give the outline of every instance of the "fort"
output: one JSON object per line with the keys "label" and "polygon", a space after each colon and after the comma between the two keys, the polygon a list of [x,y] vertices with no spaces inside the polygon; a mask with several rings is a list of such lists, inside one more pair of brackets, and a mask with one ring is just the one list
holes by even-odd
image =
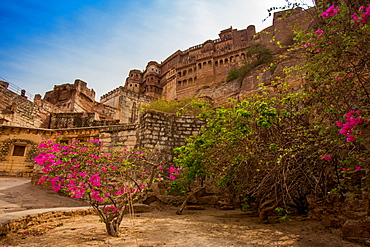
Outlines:
{"label": "fort", "polygon": [[[8,176],[38,176],[39,169],[34,166],[33,158],[37,152],[37,145],[43,139],[49,140],[57,133],[61,133],[64,142],[68,143],[75,140],[84,141],[94,138],[98,138],[105,143],[108,149],[114,149],[120,146],[154,148],[171,154],[173,148],[184,144],[184,139],[198,132],[202,125],[201,121],[192,116],[178,116],[157,112],[147,112],[142,115],[139,110],[141,106],[159,98],[167,101],[179,100],[204,94],[211,100],[221,100],[231,96],[240,96],[257,89],[259,82],[269,83],[272,75],[270,71],[258,70],[241,82],[226,82],[227,73],[232,69],[240,67],[250,59],[246,54],[246,50],[252,43],[263,43],[275,53],[280,53],[279,46],[269,40],[273,38],[288,43],[292,33],[292,27],[307,28],[310,24],[308,12],[298,8],[294,10],[277,12],[273,15],[273,25],[258,33],[253,25],[241,30],[230,28],[220,31],[218,39],[206,41],[182,51],[178,50],[161,62],[149,61],[144,71],[134,69],[129,72],[124,84],[103,95],[98,103],[95,99],[95,91],[88,88],[87,83],[79,79],[75,80],[73,84],[68,83],[54,86],[53,90],[45,93],[44,97],[37,93],[32,102],[25,90],[15,92],[9,88],[10,83],[4,80],[0,81],[0,174]],[[279,67],[295,63],[295,61],[286,62]],[[214,85],[222,85],[222,89],[216,89]],[[275,74],[283,69],[277,68]]]}

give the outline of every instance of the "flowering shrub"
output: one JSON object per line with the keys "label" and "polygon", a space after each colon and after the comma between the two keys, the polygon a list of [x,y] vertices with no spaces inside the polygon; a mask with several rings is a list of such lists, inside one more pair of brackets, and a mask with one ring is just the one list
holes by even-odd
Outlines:
{"label": "flowering shrub", "polygon": [[184,169],[183,184],[188,187],[191,181],[211,176],[232,195],[235,203],[239,203],[241,207],[255,205],[253,210],[258,210],[261,221],[265,221],[269,213],[278,207],[294,206],[299,213],[308,210],[306,196],[310,194],[317,198],[325,198],[330,193],[336,191],[342,195],[355,189],[354,185],[347,182],[359,175],[356,190],[370,190],[369,163],[370,152],[369,147],[370,134],[368,130],[369,123],[370,81],[369,75],[370,61],[370,30],[367,16],[370,8],[356,0],[349,4],[324,6],[321,0],[316,8],[325,10],[318,12],[311,30],[296,31],[297,44],[289,48],[301,54],[305,63],[300,66],[300,70],[305,76],[303,84],[294,88],[278,78],[274,83],[274,93],[270,94],[267,90],[250,98],[232,103],[230,107],[223,107],[216,109],[210,107],[199,116],[207,123],[199,135],[188,139],[188,145],[175,149],[177,154],[176,163]]}
{"label": "flowering shrub", "polygon": [[108,152],[103,150],[103,145],[97,138],[86,143],[76,141],[68,145],[63,145],[58,142],[58,136],[54,140],[44,141],[38,147],[43,150],[35,159],[36,163],[42,166],[42,171],[46,174],[39,180],[39,184],[50,183],[54,191],[60,191],[68,195],[72,198],[86,200],[96,211],[106,226],[106,229],[109,235],[118,236],[119,232],[119,226],[126,211],[130,209],[129,205],[139,200],[145,193],[153,181],[156,174],[162,167],[153,164],[149,165],[145,161],[143,153],[139,151],[134,152],[126,149],[113,152]]}

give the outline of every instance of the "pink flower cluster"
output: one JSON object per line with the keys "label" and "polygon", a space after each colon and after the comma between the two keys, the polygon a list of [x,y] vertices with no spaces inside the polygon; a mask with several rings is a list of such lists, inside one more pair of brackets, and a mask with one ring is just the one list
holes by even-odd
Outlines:
{"label": "pink flower cluster", "polygon": [[326,11],[321,14],[321,16],[325,19],[329,17],[329,16],[333,16],[337,14],[339,12],[339,8],[340,7],[333,5],[329,7]]}
{"label": "pink flower cluster", "polygon": [[[352,171],[352,169],[350,168],[342,168],[342,171],[346,172],[347,171]],[[356,171],[360,171],[361,169],[361,167],[360,166],[356,166],[354,170]]]}
{"label": "pink flower cluster", "polygon": [[[335,124],[339,127],[341,127],[341,129],[338,133],[346,135],[347,139],[346,138],[347,142],[351,142],[357,140],[355,139],[357,138],[352,135],[353,133],[352,129],[358,125],[356,124],[362,123],[363,121],[363,120],[359,114],[361,114],[361,111],[350,111],[345,115],[346,119],[346,123],[342,123],[339,121]],[[354,116],[356,114],[359,116]]]}
{"label": "pink flower cluster", "polygon": [[351,74],[348,74],[345,76],[335,78],[335,80],[339,81],[336,83],[339,85],[344,83],[346,79],[354,76],[354,73],[349,73]]}
{"label": "pink flower cluster", "polygon": [[[87,200],[92,204],[99,203],[111,203],[127,195],[139,193],[143,193],[147,187],[145,180],[150,174],[143,172],[146,176],[141,179],[136,178],[134,179],[135,174],[139,174],[142,167],[133,165],[125,159],[127,150],[119,151],[112,153],[104,152],[100,149],[101,143],[98,139],[94,139],[87,143],[73,142],[67,146],[63,146],[57,143],[50,141],[43,141],[39,146],[43,151],[33,160],[42,167],[42,171],[47,174],[40,179],[39,184],[49,182],[54,191],[63,191],[72,198],[79,198]],[[134,154],[144,155],[138,152]],[[125,182],[130,176],[129,182]],[[130,171],[130,175],[126,174]]]}
{"label": "pink flower cluster", "polygon": [[353,20],[355,21],[354,24],[356,24],[363,23],[363,24],[367,23],[368,19],[370,15],[370,6],[368,6],[365,10],[365,6],[361,6],[359,9],[360,13],[362,11],[364,11],[364,13],[358,14],[359,13],[354,13],[352,16]]}
{"label": "pink flower cluster", "polygon": [[114,213],[119,210],[118,209],[117,207],[112,205],[113,206],[108,206],[104,209],[107,211],[106,214],[113,213]]}
{"label": "pink flower cluster", "polygon": [[180,169],[174,167],[170,167],[169,169],[170,177],[171,180],[175,180],[177,178],[173,175],[179,175],[179,171]]}
{"label": "pink flower cluster", "polygon": [[319,159],[324,160],[330,160],[331,158],[331,156],[326,154],[326,155],[323,156]]}

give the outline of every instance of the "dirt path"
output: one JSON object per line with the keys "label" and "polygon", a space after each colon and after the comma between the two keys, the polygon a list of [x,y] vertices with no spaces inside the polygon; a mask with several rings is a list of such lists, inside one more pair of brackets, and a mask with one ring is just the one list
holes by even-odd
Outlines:
{"label": "dirt path", "polygon": [[237,210],[229,211],[222,211],[212,208],[202,211],[184,211],[184,215],[175,215],[176,208],[161,211],[157,210],[152,212],[137,214],[131,220],[128,215],[121,224],[121,236],[117,238],[108,236],[105,231],[104,224],[99,222],[98,216],[81,216],[56,220],[50,223],[35,226],[30,229],[19,230],[17,234],[11,234],[0,241],[0,245],[17,246],[69,247],[78,246],[138,246],[143,247],[174,246],[184,246],[188,247],[197,246],[241,246],[245,247],[254,246],[318,246],[322,247],[331,246],[343,246],[354,247],[359,245],[344,241],[338,236],[332,234],[316,222],[305,220],[301,217],[297,217],[286,223],[258,224],[258,218],[246,215]]}

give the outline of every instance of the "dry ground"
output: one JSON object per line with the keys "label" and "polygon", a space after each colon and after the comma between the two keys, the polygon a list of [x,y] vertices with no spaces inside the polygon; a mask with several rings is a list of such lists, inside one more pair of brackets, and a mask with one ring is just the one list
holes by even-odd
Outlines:
{"label": "dry ground", "polygon": [[[34,226],[29,229],[20,230],[0,240],[0,245],[17,246],[69,247],[92,246],[129,246],[152,247],[164,246],[168,247],[183,246],[189,247],[196,246],[241,246],[245,247],[254,246],[318,246],[322,247],[331,246],[343,246],[354,247],[359,245],[342,240],[339,236],[333,234],[328,230],[321,226],[318,222],[307,220],[301,217],[293,217],[292,221],[284,223],[258,224],[258,217],[251,217],[237,210],[229,211],[223,211],[211,208],[203,211],[184,211],[182,215],[175,215],[176,208],[171,208],[164,210],[155,210],[149,213],[138,214],[133,217],[127,216],[121,224],[121,234],[119,238],[111,237],[106,234],[104,224],[99,222],[99,217],[94,215],[73,217],[55,220],[46,224]],[[273,217],[271,221],[276,221]]]}

